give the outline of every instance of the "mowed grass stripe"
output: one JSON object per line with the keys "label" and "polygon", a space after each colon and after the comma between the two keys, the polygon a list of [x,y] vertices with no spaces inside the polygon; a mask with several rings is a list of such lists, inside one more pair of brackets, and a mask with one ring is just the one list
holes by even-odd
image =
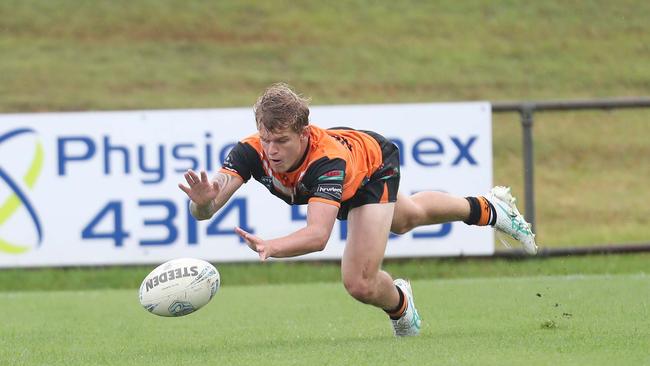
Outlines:
{"label": "mowed grass stripe", "polygon": [[381,365],[402,362],[413,364],[484,364],[504,365],[642,364],[650,362],[647,346],[650,334],[650,275],[613,275],[608,276],[575,276],[439,280],[419,280],[413,282],[418,308],[424,320],[422,336],[414,339],[393,339],[387,318],[379,311],[353,301],[339,283],[324,283],[257,286],[225,286],[207,307],[185,318],[161,318],[149,314],[138,305],[137,290],[12,292],[0,293],[0,301],[9,311],[0,328],[0,337],[4,344],[0,349],[0,365],[72,365],[76,364],[165,365],[209,363],[214,364],[263,364],[267,365],[308,364],[366,364]]}
{"label": "mowed grass stripe", "polygon": [[[383,267],[391,274],[412,279],[507,277],[517,278],[529,276],[585,274],[619,274],[650,273],[650,252],[625,255],[602,255],[544,258],[531,258],[524,260],[456,258],[435,258],[400,260],[386,259]],[[0,291],[67,290],[138,288],[142,280],[156,265],[147,266],[69,268],[15,269],[0,269]],[[222,275],[227,286],[324,282],[340,282],[340,264],[336,262],[272,262],[263,263],[214,263]]]}

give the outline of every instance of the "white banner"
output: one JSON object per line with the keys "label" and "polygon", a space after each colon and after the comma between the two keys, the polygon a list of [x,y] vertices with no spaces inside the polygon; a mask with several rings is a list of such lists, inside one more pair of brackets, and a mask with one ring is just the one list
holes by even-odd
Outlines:
{"label": "white banner", "polygon": [[[306,206],[289,206],[269,193],[252,178],[210,222],[197,222],[188,213],[186,195],[176,187],[187,168],[216,171],[232,146],[240,139],[256,131],[251,107],[231,109],[21,114],[0,115],[0,267],[158,263],[175,257],[195,257],[215,262],[258,261],[257,254],[249,250],[232,231],[237,224],[264,238],[283,236],[304,226]],[[425,190],[439,190],[458,195],[474,195],[487,192],[492,184],[491,109],[489,103],[471,103],[330,106],[312,107],[310,121],[322,127],[344,126],[375,131],[394,141],[401,150],[401,192],[408,193]],[[419,228],[405,235],[390,238],[386,257],[490,255],[494,249],[492,230],[467,226],[461,222]],[[347,232],[345,222],[338,222],[326,249],[300,258],[305,259],[341,258]]]}

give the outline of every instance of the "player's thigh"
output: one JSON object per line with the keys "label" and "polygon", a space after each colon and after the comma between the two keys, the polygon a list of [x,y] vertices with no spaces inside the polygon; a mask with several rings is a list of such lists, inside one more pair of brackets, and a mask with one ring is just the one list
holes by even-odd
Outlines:
{"label": "player's thigh", "polygon": [[383,203],[381,204],[369,204],[354,208],[348,213],[348,231],[347,240],[342,261],[342,274],[344,278],[370,278],[376,275],[379,271],[384,255],[390,230],[395,203]]}
{"label": "player's thigh", "polygon": [[391,225],[391,231],[397,233],[402,233],[412,227],[415,221],[417,221],[423,214],[422,209],[408,196],[402,193],[398,193]]}

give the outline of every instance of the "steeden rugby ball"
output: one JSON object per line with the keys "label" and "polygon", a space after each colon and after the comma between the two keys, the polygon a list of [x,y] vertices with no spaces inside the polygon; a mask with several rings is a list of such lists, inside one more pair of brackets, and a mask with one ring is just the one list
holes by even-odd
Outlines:
{"label": "steeden rugby ball", "polygon": [[172,317],[187,315],[203,307],[214,297],[220,286],[220,275],[217,269],[211,264],[203,260],[191,258],[181,258],[168,261],[155,268],[143,281],[139,290],[139,299],[142,306],[151,313],[161,316]]}

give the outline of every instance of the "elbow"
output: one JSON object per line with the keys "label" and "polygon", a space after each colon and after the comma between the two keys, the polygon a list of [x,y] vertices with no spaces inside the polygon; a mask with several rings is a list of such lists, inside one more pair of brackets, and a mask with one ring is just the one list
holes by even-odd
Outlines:
{"label": "elbow", "polygon": [[330,233],[328,232],[322,232],[317,235],[314,242],[314,251],[319,252],[324,250],[329,240]]}
{"label": "elbow", "polygon": [[326,240],[322,240],[324,241],[319,241],[315,246],[314,251],[317,252],[323,251],[326,247],[328,241]]}

